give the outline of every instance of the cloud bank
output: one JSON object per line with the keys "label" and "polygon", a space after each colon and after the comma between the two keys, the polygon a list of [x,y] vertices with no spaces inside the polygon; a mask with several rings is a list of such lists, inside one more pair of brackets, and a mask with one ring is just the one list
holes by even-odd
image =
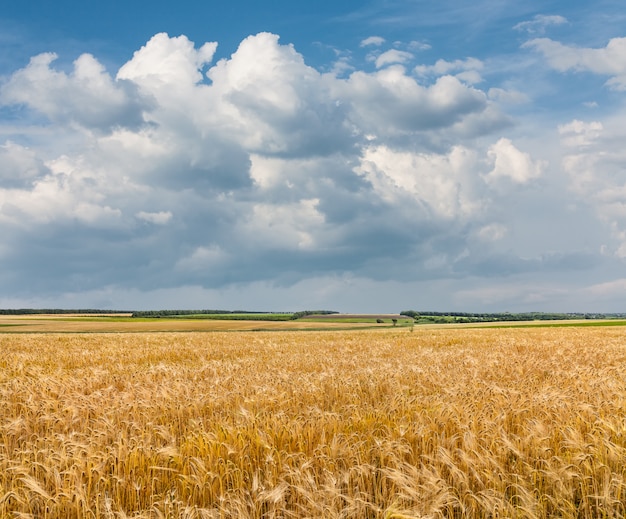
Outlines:
{"label": "cloud bank", "polygon": [[[603,249],[604,257],[626,257],[626,229],[623,218],[624,189],[614,191],[608,172],[601,186],[595,181],[595,168],[610,161],[602,148],[603,125],[597,122],[564,122],[560,129],[564,153],[554,165],[539,146],[526,146],[507,133],[512,121],[497,100],[521,94],[500,87],[498,97],[478,88],[485,65],[474,57],[406,68],[414,54],[392,49],[378,54],[374,70],[356,69],[345,77],[313,69],[292,45],[281,44],[277,35],[262,33],[245,38],[231,56],[214,62],[217,42],[196,46],[184,36],[172,37],[164,33],[155,35],[115,72],[109,72],[96,57],[83,53],[68,70],[55,67],[56,54],[38,54],[23,68],[8,75],[0,88],[0,104],[21,111],[21,125],[2,130],[11,136],[0,143],[0,285],[18,300],[76,293],[101,294],[107,291],[127,294],[165,292],[184,287],[226,291],[245,286],[308,287],[318,279],[331,295],[355,278],[366,284],[431,281],[537,272],[581,268],[567,255],[580,253],[579,246],[567,243],[558,263],[547,250],[520,250],[519,237],[528,231],[519,221],[537,202],[532,189],[565,191],[595,214],[612,238]],[[572,50],[547,40],[533,40],[527,45],[544,53],[559,70],[574,68],[615,75],[612,83],[622,85],[620,65],[593,65],[586,56],[570,57]],[[574,179],[568,187],[547,176],[554,170]],[[370,36],[360,45],[382,47],[384,39]],[[614,41],[601,54],[619,53],[620,41]],[[583,202],[582,192],[591,186],[592,198]],[[611,162],[623,164],[624,154],[616,154]],[[562,23],[553,18],[535,23]],[[118,308],[126,304],[110,296]]]}

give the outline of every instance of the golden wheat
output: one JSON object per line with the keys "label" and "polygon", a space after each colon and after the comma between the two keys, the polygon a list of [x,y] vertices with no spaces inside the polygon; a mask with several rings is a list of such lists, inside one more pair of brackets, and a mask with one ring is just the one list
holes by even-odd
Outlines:
{"label": "golden wheat", "polygon": [[379,518],[394,519],[450,517],[580,518],[626,516],[626,329],[618,328],[390,330],[386,331],[0,335],[0,517],[65,518],[175,518]]}

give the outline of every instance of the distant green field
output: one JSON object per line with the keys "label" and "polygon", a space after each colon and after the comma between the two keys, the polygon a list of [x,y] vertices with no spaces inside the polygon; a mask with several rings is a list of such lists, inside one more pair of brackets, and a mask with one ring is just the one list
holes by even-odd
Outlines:
{"label": "distant green field", "polygon": [[[243,313],[239,314],[231,313],[225,314],[200,314],[176,315],[161,317],[161,319],[196,319],[219,320],[236,320],[259,321],[288,321],[293,320],[293,314],[285,313]],[[309,322],[338,323],[367,323],[376,324],[379,318],[384,324],[392,324],[392,318],[387,316],[382,317],[378,315],[353,315],[332,314],[328,315],[311,315],[297,319]],[[407,317],[397,317],[397,324],[401,325],[414,324],[414,319]]]}
{"label": "distant green field", "polygon": [[[330,318],[318,317],[320,318],[312,317],[306,318],[306,321],[311,322],[340,323],[366,323],[377,324],[379,318],[374,317],[370,318],[358,317],[345,317],[347,318],[335,317],[334,316]],[[414,319],[397,319],[397,325],[401,325],[414,324]],[[379,324],[392,324],[392,319],[388,318],[383,318]]]}
{"label": "distant green field", "polygon": [[546,327],[550,328],[575,327],[599,327],[622,326],[626,326],[626,320],[591,320],[580,322],[582,321],[573,322],[561,321],[557,322],[539,321],[535,321],[531,323],[525,323],[487,324],[480,327],[489,328],[539,328]]}

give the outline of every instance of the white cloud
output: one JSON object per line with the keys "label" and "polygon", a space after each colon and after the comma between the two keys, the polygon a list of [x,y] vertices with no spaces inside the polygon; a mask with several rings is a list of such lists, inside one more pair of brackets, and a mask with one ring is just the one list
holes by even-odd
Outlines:
{"label": "white cloud", "polygon": [[258,154],[250,154],[250,175],[258,189],[262,192],[271,191],[280,192],[282,196],[294,196],[298,194],[314,192],[320,183],[334,182],[340,180],[339,176],[349,174],[350,170],[346,165],[341,163],[347,160],[341,156],[309,157],[284,157],[266,156]]}
{"label": "white cloud", "polygon": [[361,47],[372,46],[378,46],[382,45],[386,41],[384,38],[377,36],[371,36],[361,41],[360,45]]}
{"label": "white cloud", "polygon": [[141,122],[141,108],[130,85],[114,81],[99,62],[91,54],[83,54],[74,62],[73,71],[69,74],[52,69],[51,65],[57,58],[57,54],[45,53],[32,58],[27,66],[13,74],[0,90],[0,104],[23,104],[57,122],[66,123],[74,123],[93,129],[128,125],[135,126]]}
{"label": "white cloud", "polygon": [[471,217],[481,209],[482,201],[476,196],[474,184],[476,180],[472,175],[477,166],[476,156],[471,150],[456,146],[447,155],[429,154],[421,154],[395,151],[385,146],[375,146],[366,148],[357,171],[371,182],[376,192],[389,203],[401,203],[410,196],[414,202],[415,216],[418,220],[424,208],[439,218],[450,219]]}
{"label": "white cloud", "polygon": [[460,79],[470,84],[480,83],[482,79],[480,72],[484,67],[483,61],[474,58],[469,58],[462,60],[449,61],[441,59],[437,61],[434,65],[417,65],[414,70],[417,75],[425,77],[432,76],[440,76],[450,74],[454,74]]}
{"label": "white cloud", "polygon": [[611,178],[616,178],[612,172],[616,165],[623,161],[625,157],[619,158],[620,153],[613,150],[603,141],[602,137],[608,138],[608,134],[612,133],[611,129],[606,129],[603,123],[599,121],[585,122],[576,119],[568,123],[557,126],[564,149],[564,154],[562,160],[562,168],[570,176],[569,189],[587,197],[591,201],[597,193],[612,184]]}
{"label": "white cloud", "polygon": [[408,52],[395,49],[392,49],[379,55],[376,59],[375,63],[377,68],[381,68],[387,65],[400,63],[401,64],[405,63],[413,59],[413,55]]}
{"label": "white cloud", "polygon": [[595,121],[588,123],[578,120],[574,120],[569,123],[559,126],[558,131],[562,138],[562,143],[569,147],[574,147],[587,146],[591,144],[599,138],[603,130],[603,126],[601,122]]}
{"label": "white cloud", "polygon": [[422,86],[413,78],[407,75],[405,70],[400,64],[383,69],[373,74],[354,72],[341,87],[341,96],[351,103],[353,109],[352,120],[361,130],[374,135],[396,134],[402,132],[410,132],[450,126],[473,113],[483,113],[488,105],[484,92],[466,86],[454,77],[445,75],[440,77],[431,85],[427,87]]}
{"label": "white cloud", "polygon": [[137,218],[146,222],[158,225],[165,225],[171,220],[173,215],[170,211],[150,212],[141,211],[136,214]]}
{"label": "white cloud", "polygon": [[121,67],[117,75],[118,79],[130,80],[141,85],[148,86],[151,91],[158,90],[161,86],[178,87],[198,83],[203,80],[201,71],[204,66],[210,63],[217,48],[217,43],[213,42],[203,44],[197,51],[192,43],[186,36],[170,37],[165,33],[159,33],[151,38],[141,49],[135,52],[131,60]]}
{"label": "white cloud", "polygon": [[261,188],[269,188],[277,184],[281,179],[281,167],[285,162],[279,158],[271,157],[265,157],[261,155],[253,154],[251,156],[250,175],[257,185]]}
{"label": "white cloud", "polygon": [[498,223],[492,223],[480,228],[477,233],[479,240],[486,242],[493,242],[501,240],[507,234],[508,230],[506,226],[502,224]]}
{"label": "white cloud", "polygon": [[513,182],[519,184],[524,184],[533,179],[540,177],[547,164],[543,161],[537,161],[532,159],[530,155],[517,149],[509,139],[501,138],[488,149],[488,157],[494,168],[489,172],[485,179],[489,182],[493,182],[501,178],[509,179]]}
{"label": "white cloud", "polygon": [[626,90],[626,37],[611,39],[605,48],[579,48],[565,45],[547,38],[533,39],[523,45],[527,48],[531,48],[542,53],[551,67],[558,71],[564,72],[569,70],[590,72],[601,75],[611,76],[606,85],[613,89],[621,91]]}
{"label": "white cloud", "polygon": [[121,209],[113,208],[107,206],[102,206],[92,203],[79,202],[74,211],[73,216],[86,223],[94,227],[108,228],[117,226],[119,220],[122,215]]}
{"label": "white cloud", "polygon": [[279,45],[277,36],[266,32],[245,39],[229,60],[222,60],[209,70],[208,75],[212,82],[210,95],[215,97],[211,107],[218,120],[210,123],[214,130],[242,143],[248,152],[285,153],[311,148],[313,152],[319,152],[319,148],[332,148],[344,142],[347,129],[344,125],[342,110],[330,91],[334,76],[324,76],[305,64],[302,56],[290,45]]}
{"label": "white cloud", "polygon": [[302,199],[295,203],[281,204],[269,204],[261,202],[254,204],[249,219],[242,223],[241,231],[246,238],[248,247],[269,246],[275,247],[281,250],[313,250],[317,247],[329,245],[320,242],[325,222],[325,217],[319,210],[320,199]]}
{"label": "white cloud", "polygon": [[100,189],[101,183],[104,187],[108,181],[89,169],[81,159],[75,159],[65,156],[46,162],[45,173],[32,181],[31,185],[26,185],[16,189],[2,189],[5,184],[0,187],[0,217],[21,227],[58,222],[78,221],[87,226],[97,228],[119,227],[121,223],[122,211],[106,201],[107,188]]}
{"label": "white cloud", "polygon": [[587,122],[576,119],[558,127],[563,147],[563,154],[561,166],[568,179],[568,189],[579,204],[589,207],[610,232],[610,238],[604,246],[604,254],[624,259],[626,255],[626,180],[623,174],[626,167],[626,152],[622,144],[626,138],[623,125],[623,111],[619,111],[604,120]]}
{"label": "white cloud", "polygon": [[431,45],[425,42],[419,41],[410,41],[408,45],[409,50],[414,51],[423,51],[431,49],[432,47]]}
{"label": "white cloud", "polygon": [[513,28],[520,31],[525,31],[529,33],[544,33],[547,27],[555,25],[560,25],[568,23],[567,19],[565,17],[558,15],[537,15],[531,20],[518,23]]}
{"label": "white cloud", "polygon": [[21,187],[43,176],[47,173],[47,169],[41,160],[39,159],[34,151],[7,140],[6,144],[0,145],[0,185],[8,187]]}
{"label": "white cloud", "polygon": [[121,210],[99,202],[96,194],[83,192],[85,198],[80,200],[72,190],[71,181],[63,175],[50,175],[36,182],[31,190],[10,190],[0,189],[0,206],[2,210],[0,217],[5,223],[14,225],[18,227],[28,227],[39,224],[59,223],[63,221],[70,221],[74,219],[90,227],[101,228],[116,227],[120,224]]}
{"label": "white cloud", "polygon": [[330,71],[333,75],[337,77],[345,75],[347,73],[352,72],[356,68],[351,64],[350,57],[346,56],[340,56],[332,65]]}

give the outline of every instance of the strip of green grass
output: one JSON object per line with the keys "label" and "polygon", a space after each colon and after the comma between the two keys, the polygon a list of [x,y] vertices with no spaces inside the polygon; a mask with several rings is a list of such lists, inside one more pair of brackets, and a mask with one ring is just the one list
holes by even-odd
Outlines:
{"label": "strip of green grass", "polygon": [[537,322],[524,324],[504,324],[484,325],[480,328],[538,328],[549,327],[553,328],[564,327],[595,327],[618,326],[626,326],[626,320],[597,320],[599,321],[589,320],[591,321],[579,322],[571,322],[573,323],[563,322],[553,323],[541,321]]}

